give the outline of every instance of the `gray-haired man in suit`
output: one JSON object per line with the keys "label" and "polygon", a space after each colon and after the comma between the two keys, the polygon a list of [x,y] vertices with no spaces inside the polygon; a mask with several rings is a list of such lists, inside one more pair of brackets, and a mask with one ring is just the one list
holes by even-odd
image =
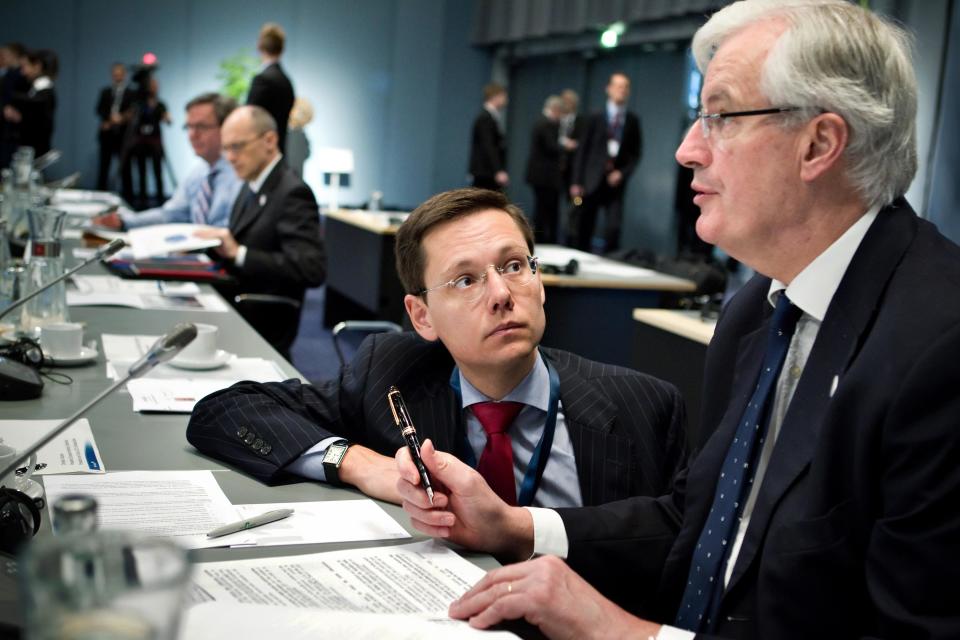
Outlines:
{"label": "gray-haired man in suit", "polygon": [[311,386],[294,381],[266,384],[242,383],[203,399],[196,407],[187,430],[188,440],[203,452],[240,467],[267,483],[292,475],[353,485],[372,497],[398,502],[398,471],[391,456],[404,444],[385,397],[392,384],[400,389],[422,438],[428,438],[476,467],[507,502],[523,505],[594,505],[634,495],[657,495],[669,487],[669,478],[685,458],[684,411],[677,389],[650,376],[539,346],[545,324],[543,288],[534,254],[532,232],[522,212],[501,193],[482,189],[464,189],[438,194],[420,206],[402,226],[396,238],[397,270],[408,293],[404,303],[416,333],[371,336],[337,379]]}

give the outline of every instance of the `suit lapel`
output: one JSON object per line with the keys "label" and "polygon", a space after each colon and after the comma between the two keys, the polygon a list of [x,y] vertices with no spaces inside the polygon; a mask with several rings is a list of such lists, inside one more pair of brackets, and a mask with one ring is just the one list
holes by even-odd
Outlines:
{"label": "suit lapel", "polygon": [[281,161],[273,169],[261,187],[258,193],[254,194],[253,201],[250,205],[246,206],[248,188],[243,189],[235,202],[231,215],[230,231],[236,237],[240,237],[257,219],[262,211],[270,202],[272,194],[280,180],[282,176],[283,161]]}
{"label": "suit lapel", "polygon": [[602,482],[605,476],[601,469],[590,470],[589,465],[603,465],[606,461],[602,457],[616,419],[617,407],[593,385],[582,377],[569,359],[552,357],[544,350],[540,350],[556,369],[560,383],[559,396],[577,467],[583,505],[596,504],[603,492]]}
{"label": "suit lapel", "polygon": [[881,211],[864,238],[830,304],[806,365],[785,417],[750,519],[747,532],[728,586],[728,593],[745,574],[763,541],[772,515],[783,496],[808,466],[818,443],[825,416],[829,408],[834,380],[841,386],[844,372],[849,367],[866,338],[889,280],[916,232],[916,217],[905,201],[901,201]]}

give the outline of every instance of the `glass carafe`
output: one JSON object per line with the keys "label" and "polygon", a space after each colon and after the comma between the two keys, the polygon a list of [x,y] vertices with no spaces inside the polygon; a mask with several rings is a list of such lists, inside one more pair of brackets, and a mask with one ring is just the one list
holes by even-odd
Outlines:
{"label": "glass carafe", "polygon": [[[30,241],[26,251],[27,258],[25,282],[22,295],[28,295],[41,288],[64,273],[64,258],[61,252],[61,241],[65,212],[46,207],[34,206],[27,210],[30,232]],[[23,309],[21,319],[21,331],[31,337],[38,337],[40,328],[48,324],[69,322],[66,300],[66,288],[64,282],[59,282],[28,302]]]}

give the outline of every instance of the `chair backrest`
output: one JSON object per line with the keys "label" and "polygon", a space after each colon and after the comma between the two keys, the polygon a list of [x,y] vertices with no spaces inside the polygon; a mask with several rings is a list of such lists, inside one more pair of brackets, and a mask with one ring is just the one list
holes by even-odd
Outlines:
{"label": "chair backrest", "polygon": [[398,333],[403,331],[402,327],[395,323],[388,321],[343,321],[334,326],[332,331],[333,343],[341,366],[345,365],[345,359],[339,341],[339,335],[343,332],[355,332],[376,333],[381,332]]}

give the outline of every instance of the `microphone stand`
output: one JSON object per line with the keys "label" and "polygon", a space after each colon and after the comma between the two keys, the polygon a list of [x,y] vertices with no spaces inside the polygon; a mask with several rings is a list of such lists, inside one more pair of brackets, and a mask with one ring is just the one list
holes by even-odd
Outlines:
{"label": "microphone stand", "polygon": [[93,262],[108,258],[127,245],[122,239],[116,238],[99,249],[95,254],[30,294],[21,298],[8,306],[0,312],[0,318],[2,318],[14,310],[18,308],[56,284],[62,281]]}
{"label": "microphone stand", "polygon": [[10,473],[16,470],[24,460],[47,444],[69,427],[87,411],[129,380],[140,376],[152,369],[157,365],[168,360],[174,356],[196,337],[196,327],[191,323],[180,323],[169,333],[158,340],[151,348],[148,353],[130,367],[126,375],[88,402],[63,421],[39,441],[31,446],[15,460],[0,471],[0,478],[6,477]]}

